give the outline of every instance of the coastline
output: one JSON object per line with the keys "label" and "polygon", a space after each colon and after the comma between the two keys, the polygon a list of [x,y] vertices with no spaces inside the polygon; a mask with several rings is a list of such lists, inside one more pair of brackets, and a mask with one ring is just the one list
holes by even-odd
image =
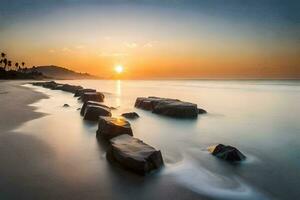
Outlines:
{"label": "coastline", "polygon": [[44,94],[22,86],[22,85],[30,81],[0,81],[0,106],[1,110],[0,121],[0,131],[2,136],[6,132],[14,129],[26,122],[43,116],[45,115],[43,113],[35,112],[36,108],[29,105],[36,102],[42,99],[48,98],[48,96]]}
{"label": "coastline", "polygon": [[29,81],[0,81],[0,108],[1,112],[0,119],[0,166],[0,199],[17,199],[23,196],[26,189],[26,181],[23,184],[20,178],[25,180],[30,176],[32,176],[34,171],[37,172],[41,170],[40,166],[35,165],[35,161],[40,158],[40,156],[49,150],[41,141],[32,136],[13,131],[26,122],[39,118],[46,114],[35,112],[36,108],[29,105],[42,99],[48,98],[48,96],[30,89],[21,85]]}
{"label": "coastline", "polygon": [[[174,182],[174,178],[167,176],[149,176],[145,182],[145,178],[117,168],[110,165],[103,156],[105,151],[100,146],[96,140],[93,129],[86,129],[86,124],[76,123],[75,129],[73,123],[63,123],[64,128],[69,126],[71,131],[68,135],[71,141],[71,146],[65,146],[64,142],[55,143],[62,140],[62,132],[58,129],[61,119],[58,115],[64,113],[65,116],[77,116],[71,119],[75,120],[83,121],[76,110],[72,111],[71,109],[67,112],[63,109],[52,115],[48,115],[42,118],[45,114],[36,111],[35,107],[29,105],[37,101],[45,98],[55,105],[60,105],[60,98],[48,98],[47,94],[42,93],[20,86],[27,81],[5,81],[0,83],[0,94],[6,97],[1,99],[1,108],[5,114],[1,114],[0,143],[0,199],[91,199],[132,199],[136,197],[139,199],[163,199],[167,198],[192,199],[210,199],[189,190]],[[25,122],[36,125],[42,125],[42,130],[38,128],[29,132],[24,129],[20,131],[19,127],[25,126]],[[78,137],[81,130],[80,126],[84,126],[84,132],[87,137],[89,132],[91,137],[83,139],[74,144]],[[51,131],[47,130],[47,125],[50,119],[54,123],[56,128]],[[71,152],[83,152],[73,157]],[[71,95],[70,100],[77,101]],[[62,94],[64,99],[68,94]],[[41,137],[35,137],[37,132]],[[57,148],[59,144],[62,148]]]}

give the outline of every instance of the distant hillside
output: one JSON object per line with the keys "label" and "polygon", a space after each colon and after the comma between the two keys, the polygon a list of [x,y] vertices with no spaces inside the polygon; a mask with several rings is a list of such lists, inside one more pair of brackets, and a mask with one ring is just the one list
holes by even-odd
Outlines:
{"label": "distant hillside", "polygon": [[79,73],[62,67],[51,65],[49,66],[41,66],[35,67],[35,70],[42,73],[45,76],[56,79],[98,79],[99,77],[91,75],[87,73]]}

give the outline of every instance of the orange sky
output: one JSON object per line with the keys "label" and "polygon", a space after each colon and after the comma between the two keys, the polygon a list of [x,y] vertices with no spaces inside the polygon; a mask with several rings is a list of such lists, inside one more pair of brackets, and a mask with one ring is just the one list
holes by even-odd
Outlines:
{"label": "orange sky", "polygon": [[300,50],[299,41],[296,36],[299,31],[298,27],[289,26],[285,29],[281,29],[282,25],[265,26],[257,22],[245,23],[245,21],[240,21],[202,14],[188,10],[181,10],[161,8],[154,11],[150,8],[122,7],[109,6],[89,7],[76,6],[57,9],[50,13],[26,19],[19,18],[13,23],[1,29],[1,51],[5,51],[12,60],[25,61],[28,66],[51,65],[63,66],[81,72],[86,72],[106,78],[115,77],[114,67],[118,64],[123,65],[125,70],[121,78],[136,78],[140,79],[149,78],[300,78]]}

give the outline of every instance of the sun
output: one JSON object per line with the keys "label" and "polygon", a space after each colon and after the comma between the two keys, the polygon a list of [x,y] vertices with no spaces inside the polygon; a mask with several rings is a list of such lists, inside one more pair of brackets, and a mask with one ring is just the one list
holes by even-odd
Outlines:
{"label": "sun", "polygon": [[124,67],[121,65],[117,65],[114,70],[119,74],[120,74],[124,71]]}

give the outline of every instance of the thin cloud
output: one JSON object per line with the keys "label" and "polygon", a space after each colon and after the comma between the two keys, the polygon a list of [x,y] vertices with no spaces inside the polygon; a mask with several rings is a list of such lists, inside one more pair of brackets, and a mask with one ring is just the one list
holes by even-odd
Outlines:
{"label": "thin cloud", "polygon": [[138,47],[138,44],[134,42],[125,42],[124,44],[127,48],[131,48],[132,49]]}

